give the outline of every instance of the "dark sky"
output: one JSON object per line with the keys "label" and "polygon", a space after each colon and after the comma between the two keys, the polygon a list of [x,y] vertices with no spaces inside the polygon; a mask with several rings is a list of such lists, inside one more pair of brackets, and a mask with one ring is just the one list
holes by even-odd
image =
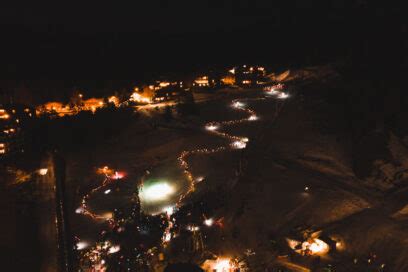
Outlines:
{"label": "dark sky", "polygon": [[387,11],[382,7],[364,0],[317,0],[313,1],[233,0],[198,1],[176,0],[166,1],[147,0],[128,3],[120,1],[101,2],[43,1],[12,1],[12,6],[2,6],[0,10],[0,28],[3,34],[1,46],[2,62],[1,72],[3,76],[18,78],[105,78],[118,79],[148,76],[155,73],[170,72],[180,73],[212,67],[247,62],[255,62],[273,66],[297,65],[327,61],[349,54],[350,48],[357,48],[380,33],[386,33],[384,26],[397,19],[386,12],[396,13],[401,12],[397,5],[388,7]]}

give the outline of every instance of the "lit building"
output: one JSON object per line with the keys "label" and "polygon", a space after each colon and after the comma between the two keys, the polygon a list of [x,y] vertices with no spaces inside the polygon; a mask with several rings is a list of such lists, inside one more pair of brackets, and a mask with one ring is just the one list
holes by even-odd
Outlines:
{"label": "lit building", "polygon": [[265,68],[260,66],[253,66],[242,65],[242,66],[235,67],[229,71],[231,72],[232,70],[235,77],[235,83],[240,86],[245,87],[252,87],[264,84],[266,80],[265,78],[266,72]]}
{"label": "lit building", "polygon": [[209,77],[207,76],[203,76],[196,78],[194,81],[193,86],[198,87],[209,87],[210,85]]}
{"label": "lit building", "polygon": [[222,84],[226,86],[230,86],[235,85],[236,81],[235,83],[235,75],[233,74],[229,74],[221,78],[221,80]]}
{"label": "lit building", "polygon": [[24,151],[25,138],[22,128],[26,126],[30,119],[35,118],[35,110],[29,107],[22,105],[13,104],[4,107],[0,107],[0,157],[7,155],[12,155]]}
{"label": "lit building", "polygon": [[72,109],[70,107],[59,102],[49,102],[45,104],[38,107],[37,106],[36,112],[39,114],[50,113],[54,113],[58,115],[60,117],[62,117],[66,115],[72,115],[73,113]]}
{"label": "lit building", "polygon": [[156,91],[160,89],[172,86],[173,87],[183,87],[183,82],[179,81],[173,81],[163,80],[161,81],[156,81],[154,85],[151,85],[151,88]]}
{"label": "lit building", "polygon": [[153,101],[156,102],[160,102],[172,100],[179,100],[185,96],[186,95],[186,91],[183,89],[178,87],[174,87],[170,86],[170,87],[163,88],[156,91],[153,97]]}
{"label": "lit building", "polygon": [[83,110],[89,110],[93,112],[97,111],[95,110],[104,106],[104,102],[102,98],[89,98],[91,99],[84,100],[83,103]]}
{"label": "lit building", "polygon": [[221,73],[218,71],[209,71],[208,74],[204,75],[202,75],[194,79],[193,83],[193,87],[200,88],[213,88],[220,87],[222,84],[221,77]]}

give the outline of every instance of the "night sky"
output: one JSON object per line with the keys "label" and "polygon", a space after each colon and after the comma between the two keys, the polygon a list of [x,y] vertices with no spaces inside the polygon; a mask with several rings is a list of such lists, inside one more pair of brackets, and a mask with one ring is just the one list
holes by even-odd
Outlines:
{"label": "night sky", "polygon": [[224,66],[247,62],[264,64],[275,68],[326,62],[354,54],[359,55],[370,44],[376,43],[374,50],[388,49],[387,36],[404,33],[406,26],[402,22],[402,11],[397,6],[383,7],[363,0],[355,1],[269,1],[265,0],[251,1],[178,1],[135,1],[131,3],[71,3],[48,2],[13,3],[13,7],[4,5],[0,11],[0,22],[3,35],[2,48],[2,74],[10,78],[54,79],[81,78],[93,79],[108,78],[114,79],[143,78],[166,72],[181,73],[204,70],[209,67]]}

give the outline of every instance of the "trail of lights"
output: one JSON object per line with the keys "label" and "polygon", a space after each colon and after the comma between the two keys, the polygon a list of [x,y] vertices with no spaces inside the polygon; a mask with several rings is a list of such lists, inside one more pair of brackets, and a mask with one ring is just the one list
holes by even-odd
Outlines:
{"label": "trail of lights", "polygon": [[[172,216],[181,205],[184,199],[195,190],[196,184],[203,181],[206,177],[193,175],[188,162],[189,157],[195,155],[208,155],[230,150],[246,148],[249,138],[241,136],[232,135],[219,130],[225,127],[259,120],[259,117],[255,111],[247,107],[243,99],[236,99],[232,101],[231,107],[235,110],[242,112],[247,116],[240,119],[224,121],[212,121],[205,124],[205,128],[209,133],[222,138],[227,139],[230,143],[212,148],[202,148],[182,151],[178,158],[178,162],[189,184],[186,192],[180,195],[175,205],[163,209],[164,219],[167,223],[162,236],[162,246],[166,247],[169,242],[177,235],[174,231],[176,225],[175,218]],[[80,207],[74,212],[87,216],[96,221],[104,221],[108,222],[111,228],[119,227],[118,230],[123,229],[119,226],[120,220],[117,223],[112,213],[98,214],[92,211],[88,206],[88,202],[92,195],[100,191],[106,195],[111,193],[111,189],[106,188],[106,186],[124,177],[123,173],[113,171],[106,166],[98,169],[98,173],[104,176],[104,179],[100,185],[94,188],[87,194],[83,196]],[[83,256],[87,258],[94,269],[100,268],[104,272],[105,263],[104,256],[118,252],[120,249],[120,245],[114,246],[109,242],[98,243],[93,247],[87,250]],[[158,184],[141,192],[141,198],[146,197],[153,201],[160,200],[173,192],[173,188],[165,184]],[[223,227],[222,219],[216,220],[212,218],[204,218],[203,227],[211,227],[215,225]],[[195,225],[187,226],[191,231],[197,231],[201,228]],[[85,246],[84,242],[79,242],[78,248],[84,249],[87,245]],[[273,97],[284,99],[288,97],[280,97],[278,94]],[[254,98],[253,100],[259,100],[265,98]],[[246,102],[251,99],[245,99]]]}
{"label": "trail of lights", "polygon": [[219,137],[226,139],[230,141],[230,145],[221,146],[214,148],[205,148],[186,151],[183,151],[178,158],[179,164],[183,171],[186,178],[189,183],[189,188],[185,193],[181,195],[177,204],[179,207],[185,198],[185,197],[195,190],[195,184],[197,183],[198,179],[194,177],[190,169],[189,165],[187,161],[188,157],[195,155],[207,155],[216,153],[232,149],[242,149],[246,148],[247,142],[250,140],[246,137],[232,135],[228,133],[220,131],[218,130],[222,127],[230,126],[254,121],[259,120],[259,118],[254,110],[253,110],[245,106],[247,105],[239,99],[234,99],[231,104],[231,107],[236,110],[245,113],[247,117],[239,119],[234,120],[222,121],[213,121],[209,122],[204,126],[208,133],[212,134]]}
{"label": "trail of lights", "polygon": [[[105,179],[103,180],[102,184],[94,188],[87,194],[82,198],[81,205],[76,211],[78,213],[82,214],[91,218],[95,220],[104,220],[108,221],[111,225],[114,225],[114,219],[110,216],[106,214],[104,214],[100,215],[95,213],[90,210],[87,204],[89,198],[95,193],[101,190],[106,186],[122,178],[123,178],[123,174],[119,174],[118,172],[115,172],[113,176],[110,176],[108,172],[106,171],[102,173],[105,175]],[[106,190],[105,190],[104,194],[108,194],[112,191],[110,189]]]}
{"label": "trail of lights", "polygon": [[[89,217],[94,220],[99,221],[104,221],[108,222],[109,226],[113,228],[119,224],[116,222],[112,213],[97,214],[91,211],[87,204],[88,201],[93,194],[103,189],[108,185],[118,181],[124,177],[124,173],[114,171],[106,166],[98,169],[96,173],[103,175],[104,179],[100,185],[94,188],[87,194],[83,196],[80,207],[76,209],[76,213],[84,215]],[[115,253],[120,250],[120,246],[116,245],[112,245],[108,242],[105,242],[103,245],[97,244],[86,252],[84,255],[90,262],[92,266],[95,271],[105,271],[105,261],[102,256]],[[83,249],[88,246],[86,242],[77,242],[77,249],[79,250]],[[104,191],[105,196],[111,192],[110,188]]]}

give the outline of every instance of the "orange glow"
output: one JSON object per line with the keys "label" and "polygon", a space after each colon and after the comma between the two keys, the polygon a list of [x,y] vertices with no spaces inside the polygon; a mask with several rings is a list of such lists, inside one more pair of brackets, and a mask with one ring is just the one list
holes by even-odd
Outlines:
{"label": "orange glow", "polygon": [[131,96],[129,100],[131,101],[145,103],[149,103],[151,102],[151,98],[150,98],[143,96],[140,94],[136,92],[134,92]]}
{"label": "orange glow", "polygon": [[296,252],[300,254],[309,255],[324,255],[328,253],[330,249],[328,244],[321,240],[317,238],[310,238],[310,239],[301,243],[301,242],[295,240],[289,239],[287,239],[288,246],[294,250]]}
{"label": "orange glow", "polygon": [[38,112],[38,114],[55,111],[60,117],[67,115],[71,115],[73,114],[71,110],[68,106],[66,106],[59,102],[49,102],[43,105],[44,106],[37,107],[36,112]]}
{"label": "orange glow", "polygon": [[101,108],[104,104],[103,99],[101,98],[89,98],[91,99],[84,100],[84,110],[90,110],[95,113],[96,109]]}
{"label": "orange glow", "polygon": [[108,102],[112,103],[116,106],[120,105],[119,104],[119,99],[115,96],[111,96],[110,98],[109,96]]}
{"label": "orange glow", "polygon": [[160,81],[159,86],[163,88],[164,87],[166,87],[170,85],[170,82],[161,82]]}
{"label": "orange glow", "polygon": [[103,166],[105,167],[98,168],[97,171],[98,174],[112,175],[115,172],[107,166]]}
{"label": "orange glow", "polygon": [[233,85],[235,84],[235,80],[234,76],[227,76],[223,78],[220,80],[224,83],[222,84],[229,85]]}
{"label": "orange glow", "polygon": [[194,82],[196,86],[204,87],[209,86],[209,80],[208,76],[204,76],[197,78]]}
{"label": "orange glow", "polygon": [[230,258],[223,257],[215,260],[209,260],[205,261],[201,268],[205,270],[206,271],[225,272],[231,272],[236,271],[234,270],[238,268],[234,264]]}
{"label": "orange glow", "polygon": [[4,109],[1,109],[0,112],[0,119],[9,119],[10,115],[8,114],[7,113]]}

